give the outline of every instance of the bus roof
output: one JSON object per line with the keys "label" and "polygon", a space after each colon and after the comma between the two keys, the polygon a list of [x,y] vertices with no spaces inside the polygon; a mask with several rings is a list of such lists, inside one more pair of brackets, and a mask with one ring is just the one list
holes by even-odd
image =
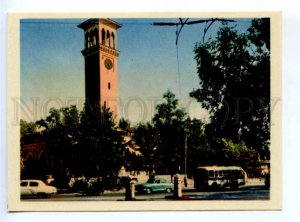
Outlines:
{"label": "bus roof", "polygon": [[203,167],[198,167],[195,169],[200,169],[211,170],[215,171],[224,170],[244,170],[241,167],[237,166],[201,166]]}

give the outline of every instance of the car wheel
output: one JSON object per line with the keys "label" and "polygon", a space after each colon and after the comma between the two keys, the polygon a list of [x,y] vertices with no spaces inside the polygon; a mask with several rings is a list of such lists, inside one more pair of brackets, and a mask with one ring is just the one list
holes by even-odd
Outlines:
{"label": "car wheel", "polygon": [[147,188],[146,191],[147,194],[151,194],[152,192],[153,191],[149,188]]}
{"label": "car wheel", "polygon": [[218,190],[218,185],[215,181],[211,186],[211,190],[216,191]]}
{"label": "car wheel", "polygon": [[45,198],[46,196],[46,194],[44,193],[37,193],[37,197],[40,198]]}
{"label": "car wheel", "polygon": [[237,190],[238,188],[238,183],[233,183],[232,185],[231,183],[231,187],[230,185],[231,190]]}
{"label": "car wheel", "polygon": [[168,193],[172,192],[172,189],[171,188],[167,188],[166,191],[166,193]]}
{"label": "car wheel", "polygon": [[100,195],[103,195],[104,193],[104,189],[101,189],[100,191]]}

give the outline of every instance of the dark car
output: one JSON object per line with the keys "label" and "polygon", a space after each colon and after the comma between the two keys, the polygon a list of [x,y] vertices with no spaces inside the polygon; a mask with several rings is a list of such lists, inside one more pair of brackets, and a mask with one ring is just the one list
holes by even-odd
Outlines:
{"label": "dark car", "polygon": [[173,183],[171,183],[167,182],[167,180],[160,178],[156,178],[154,179],[150,178],[146,183],[138,184],[137,184],[135,188],[138,193],[145,193],[149,194],[153,192],[165,192],[169,193],[173,191],[174,190],[174,186]]}

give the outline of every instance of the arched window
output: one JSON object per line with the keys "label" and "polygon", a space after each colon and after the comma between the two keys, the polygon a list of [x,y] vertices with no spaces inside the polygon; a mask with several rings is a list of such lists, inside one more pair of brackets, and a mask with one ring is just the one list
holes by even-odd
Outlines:
{"label": "arched window", "polygon": [[101,42],[104,46],[105,44],[106,35],[105,37],[105,31],[106,30],[102,29],[101,34]]}
{"label": "arched window", "polygon": [[93,32],[93,45],[97,45],[99,43],[98,30],[96,27]]}
{"label": "arched window", "polygon": [[109,81],[108,86],[109,91],[111,89],[111,85]]}
{"label": "arched window", "polygon": [[108,30],[106,34],[107,45],[109,48],[111,43],[110,38],[110,33]]}
{"label": "arched window", "polygon": [[93,46],[94,38],[93,32],[90,32],[89,36],[90,40],[90,47],[92,47]]}
{"label": "arched window", "polygon": [[112,35],[112,47],[114,50],[116,46],[115,45],[115,36],[113,32]]}
{"label": "arched window", "polygon": [[92,45],[90,45],[91,39],[90,38],[90,34],[88,32],[87,37],[87,46],[88,48]]}
{"label": "arched window", "polygon": [[88,48],[88,33],[85,33],[85,48]]}
{"label": "arched window", "polygon": [[92,44],[93,46],[96,45],[96,36],[95,35],[91,36],[93,37],[92,40]]}

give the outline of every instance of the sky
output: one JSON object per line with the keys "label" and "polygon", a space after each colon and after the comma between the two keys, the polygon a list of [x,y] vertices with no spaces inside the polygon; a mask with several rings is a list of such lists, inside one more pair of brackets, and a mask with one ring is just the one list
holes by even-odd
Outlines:
{"label": "sky", "polygon": [[[205,24],[187,25],[183,27],[176,47],[176,26],[154,26],[152,22],[178,22],[179,19],[162,18],[140,19],[119,19],[112,19],[123,26],[117,31],[117,47],[120,52],[119,59],[119,91],[120,111],[119,116],[129,119],[133,124],[150,120],[155,111],[155,106],[163,101],[162,96],[168,89],[174,93],[180,102],[180,106],[186,110],[190,116],[208,121],[208,114],[195,99],[188,97],[191,91],[199,87],[199,81],[193,51],[196,43],[202,40]],[[20,21],[21,63],[21,118],[31,122],[46,117],[51,107],[59,108],[75,104],[81,110],[83,105],[85,96],[84,91],[84,58],[81,53],[84,46],[84,31],[76,26],[87,19],[24,19]],[[251,19],[235,19],[236,22],[231,24],[244,33],[251,24]],[[206,40],[210,37],[214,38],[221,24],[217,21],[209,30],[206,35]],[[190,21],[200,18],[191,18]]]}

